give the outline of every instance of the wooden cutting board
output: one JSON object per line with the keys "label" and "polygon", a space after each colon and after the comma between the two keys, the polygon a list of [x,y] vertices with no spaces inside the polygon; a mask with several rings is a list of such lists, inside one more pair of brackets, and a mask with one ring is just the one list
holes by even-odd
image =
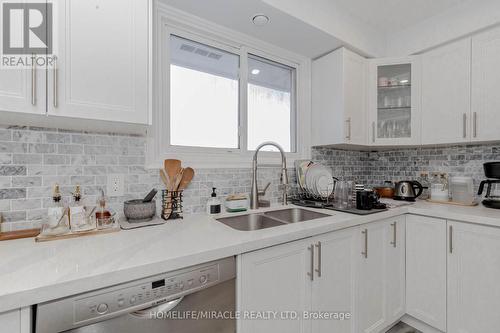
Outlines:
{"label": "wooden cutting board", "polygon": [[35,237],[40,233],[40,229],[26,229],[28,230],[23,230],[7,232],[1,232],[0,235],[0,241],[2,241],[18,239],[26,238]]}

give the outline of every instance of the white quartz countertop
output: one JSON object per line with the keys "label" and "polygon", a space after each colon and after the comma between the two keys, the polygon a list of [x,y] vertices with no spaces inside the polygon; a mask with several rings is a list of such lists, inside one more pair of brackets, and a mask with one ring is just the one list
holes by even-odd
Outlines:
{"label": "white quartz countertop", "polygon": [[[41,243],[35,243],[33,239],[26,239],[0,242],[0,313],[9,310],[60,298],[150,276],[283,243],[324,233],[393,217],[408,213],[500,227],[500,211],[479,207],[466,207],[430,204],[425,202],[419,202],[412,205],[392,209],[388,211],[366,216],[361,216],[326,210],[310,209],[330,215],[324,218],[255,231],[237,231],[206,215],[189,215],[182,220],[172,221],[160,225],[108,234]],[[281,209],[285,207],[275,207],[270,210]]]}

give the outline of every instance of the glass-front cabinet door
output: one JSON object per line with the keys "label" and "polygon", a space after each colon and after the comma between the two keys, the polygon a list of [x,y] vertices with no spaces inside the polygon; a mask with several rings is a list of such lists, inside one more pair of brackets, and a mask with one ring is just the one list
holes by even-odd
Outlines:
{"label": "glass-front cabinet door", "polygon": [[372,60],[370,67],[369,95],[370,121],[370,145],[411,145],[420,143],[420,91],[419,86],[420,82],[418,60],[417,58],[406,58],[404,59],[380,59]]}

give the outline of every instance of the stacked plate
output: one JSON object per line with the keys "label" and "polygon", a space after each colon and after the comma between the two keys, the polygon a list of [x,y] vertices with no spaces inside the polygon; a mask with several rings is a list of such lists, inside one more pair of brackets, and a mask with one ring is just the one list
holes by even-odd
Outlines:
{"label": "stacked plate", "polygon": [[332,174],[329,169],[320,164],[314,163],[308,160],[296,161],[295,165],[298,183],[302,190],[310,194],[324,198],[330,197],[334,190],[334,180]]}

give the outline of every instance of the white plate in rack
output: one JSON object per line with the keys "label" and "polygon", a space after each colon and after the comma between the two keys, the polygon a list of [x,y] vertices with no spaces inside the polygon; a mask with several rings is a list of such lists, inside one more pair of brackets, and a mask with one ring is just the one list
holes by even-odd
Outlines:
{"label": "white plate in rack", "polygon": [[329,169],[320,164],[312,164],[307,170],[305,176],[305,189],[312,194],[324,197],[328,197],[333,191],[333,177]]}

